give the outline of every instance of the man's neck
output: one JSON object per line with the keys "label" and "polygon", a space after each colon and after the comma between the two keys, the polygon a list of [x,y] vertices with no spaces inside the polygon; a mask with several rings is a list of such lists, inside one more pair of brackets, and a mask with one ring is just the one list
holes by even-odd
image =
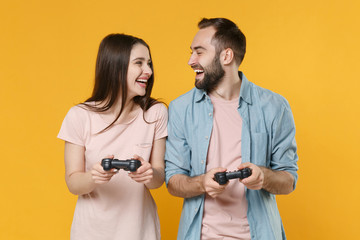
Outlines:
{"label": "man's neck", "polygon": [[221,98],[225,100],[232,100],[239,97],[240,92],[241,82],[242,82],[239,76],[237,71],[233,71],[231,72],[227,72],[218,86],[213,90],[209,93],[216,97]]}

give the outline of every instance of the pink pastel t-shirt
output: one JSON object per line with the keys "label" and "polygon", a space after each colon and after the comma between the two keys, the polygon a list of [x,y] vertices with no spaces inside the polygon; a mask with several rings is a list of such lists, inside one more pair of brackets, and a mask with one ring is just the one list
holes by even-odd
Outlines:
{"label": "pink pastel t-shirt", "polygon": [[[107,240],[124,239],[141,240],[145,239],[154,240],[160,240],[160,226],[156,205],[149,191],[144,184],[138,183],[131,179],[124,170],[120,170],[108,183],[97,186],[91,193],[78,196],[71,231],[71,240]],[[145,161],[149,161],[153,143],[156,140],[167,136],[167,108],[162,104],[155,104],[145,114],[145,118],[149,123],[145,123],[142,109],[137,116],[125,124],[116,124],[107,131],[97,134],[111,123],[105,121],[102,114],[87,110],[78,105],[70,109],[63,122],[58,138],[85,147],[86,172],[90,170],[94,164],[109,155],[114,155],[115,158],[124,160],[132,158],[134,154],[141,156]]]}
{"label": "pink pastel t-shirt", "polygon": [[[224,240],[237,239],[251,239],[249,225],[247,219],[247,208],[248,208],[244,185],[236,179],[232,179],[222,194],[215,198],[213,198],[206,194],[205,199],[202,226],[201,240],[210,239],[215,240],[220,239]],[[213,168],[220,167],[227,168],[227,171],[235,171],[241,163],[241,142],[242,120],[238,112],[238,99],[227,101],[210,95],[211,100],[214,108],[213,117],[213,127],[208,152],[206,169],[209,170]]]}

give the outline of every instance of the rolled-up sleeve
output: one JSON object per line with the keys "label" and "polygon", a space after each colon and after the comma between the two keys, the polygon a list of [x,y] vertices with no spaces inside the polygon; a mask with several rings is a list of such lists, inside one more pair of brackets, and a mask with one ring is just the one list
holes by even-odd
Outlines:
{"label": "rolled-up sleeve", "polygon": [[172,102],[169,106],[168,134],[168,137],[166,143],[165,166],[165,180],[168,185],[169,179],[174,175],[179,174],[190,175],[190,159],[191,151],[186,138],[184,122],[184,114],[180,114],[176,106]]}
{"label": "rolled-up sleeve", "polygon": [[295,189],[298,177],[297,171],[298,169],[297,161],[298,161],[297,149],[297,145],[295,139],[295,125],[293,116],[289,105],[286,101],[280,113],[275,120],[273,126],[272,133],[273,131],[272,140],[272,151],[271,168],[275,170],[284,171],[291,173],[294,177],[294,189]]}

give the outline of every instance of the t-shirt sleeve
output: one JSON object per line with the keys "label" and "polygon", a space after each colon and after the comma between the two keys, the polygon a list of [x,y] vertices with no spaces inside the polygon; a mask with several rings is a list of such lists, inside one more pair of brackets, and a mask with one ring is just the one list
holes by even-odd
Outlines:
{"label": "t-shirt sleeve", "polygon": [[156,140],[167,136],[167,128],[168,116],[168,112],[166,106],[163,104],[156,104],[158,109],[157,114],[157,119],[155,125],[155,133],[154,140]]}
{"label": "t-shirt sleeve", "polygon": [[65,141],[82,146],[86,145],[85,144],[84,130],[85,118],[83,113],[85,113],[85,110],[77,106],[71,108],[65,117],[62,124],[61,128],[57,137]]}

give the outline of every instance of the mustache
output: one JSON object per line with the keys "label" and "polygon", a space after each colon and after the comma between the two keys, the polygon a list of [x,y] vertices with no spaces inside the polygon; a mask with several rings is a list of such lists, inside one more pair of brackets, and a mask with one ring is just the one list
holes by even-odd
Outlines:
{"label": "mustache", "polygon": [[199,64],[195,64],[197,65],[193,65],[192,68],[193,69],[197,69],[204,70],[204,68]]}

